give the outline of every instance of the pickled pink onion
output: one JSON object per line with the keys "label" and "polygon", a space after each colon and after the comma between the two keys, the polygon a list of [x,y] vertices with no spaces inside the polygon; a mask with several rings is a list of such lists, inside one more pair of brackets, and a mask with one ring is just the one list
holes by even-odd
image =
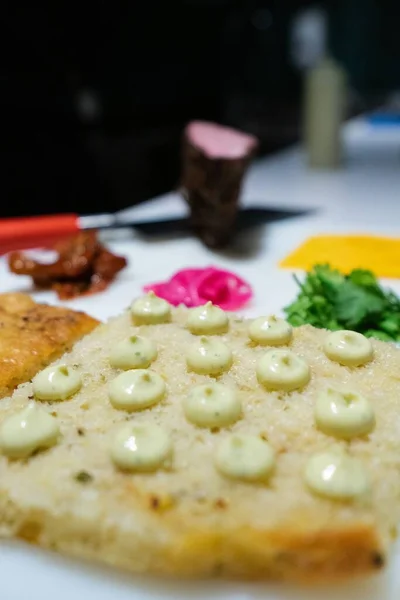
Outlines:
{"label": "pickled pink onion", "polygon": [[173,305],[183,304],[189,307],[199,306],[208,301],[226,310],[236,310],[242,307],[251,299],[253,294],[251,286],[245,281],[234,273],[214,267],[185,269],[174,274],[168,281],[151,284],[144,287],[145,292],[152,291],[158,296],[165,299]]}

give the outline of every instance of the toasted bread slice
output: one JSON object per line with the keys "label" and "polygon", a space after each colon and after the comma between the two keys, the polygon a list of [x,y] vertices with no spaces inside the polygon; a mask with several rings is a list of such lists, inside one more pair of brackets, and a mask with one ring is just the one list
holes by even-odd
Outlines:
{"label": "toasted bread slice", "polygon": [[[185,328],[186,310],[176,309],[170,324],[133,327],[128,313],[101,326],[74,346],[73,350],[55,363],[73,365],[82,373],[83,387],[69,401],[39,404],[59,420],[62,436],[58,444],[25,460],[10,460],[0,455],[0,536],[21,538],[35,544],[79,557],[98,560],[133,571],[186,577],[222,575],[257,579],[328,580],[377,571],[385,564],[400,515],[400,351],[390,345],[374,340],[374,358],[368,365],[349,369],[329,360],[321,350],[327,332],[306,326],[295,329],[290,348],[310,365],[312,376],[305,389],[288,393],[268,392],[256,381],[255,364],[266,349],[249,343],[247,322],[231,316],[229,333],[219,336],[233,351],[233,365],[218,381],[237,387],[243,404],[243,416],[234,425],[216,430],[197,427],[187,421],[181,405],[192,386],[210,381],[210,377],[188,371],[185,357],[194,336]],[[132,413],[114,409],[108,398],[108,383],[119,373],[109,362],[110,348],[133,332],[152,339],[158,346],[158,356],[151,366],[167,382],[166,398],[151,408]],[[348,441],[338,441],[315,429],[313,413],[315,396],[325,385],[344,381],[372,400],[376,416],[376,427],[371,434]],[[344,449],[362,462],[372,482],[371,492],[362,498],[343,502],[311,494],[304,481],[304,468],[308,457],[332,447]],[[151,473],[129,473],[118,470],[111,460],[110,446],[117,430],[127,422],[151,421],[169,432],[173,446],[172,465]],[[217,445],[232,432],[253,433],[267,439],[276,452],[276,468],[267,483],[246,483],[221,477],[214,462]],[[11,397],[0,400],[0,421],[24,408],[34,393],[31,382],[19,387]]]}
{"label": "toasted bread slice", "polygon": [[98,321],[82,312],[78,312],[65,308],[51,306],[35,303],[30,296],[19,293],[6,293],[0,295],[0,398],[11,393],[17,385],[30,379],[39,371],[72,347],[75,342],[97,326]]}

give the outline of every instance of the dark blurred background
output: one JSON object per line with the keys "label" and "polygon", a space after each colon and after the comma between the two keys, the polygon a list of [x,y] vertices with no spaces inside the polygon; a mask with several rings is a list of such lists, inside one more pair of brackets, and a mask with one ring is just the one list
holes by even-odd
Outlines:
{"label": "dark blurred background", "polygon": [[322,51],[321,38],[326,34],[332,54],[346,67],[351,87],[349,115],[381,104],[392,90],[400,89],[399,9],[396,0],[341,0],[326,2],[251,0],[174,0],[71,2],[59,1],[52,3],[31,2],[25,6],[9,2],[3,5],[3,41],[5,45],[2,70],[2,185],[1,216],[61,211],[96,212],[123,208],[174,188],[179,178],[179,142],[184,123],[195,118],[210,119],[256,133],[261,139],[261,153],[271,153],[296,141],[300,137],[302,80],[304,68],[311,65]]}

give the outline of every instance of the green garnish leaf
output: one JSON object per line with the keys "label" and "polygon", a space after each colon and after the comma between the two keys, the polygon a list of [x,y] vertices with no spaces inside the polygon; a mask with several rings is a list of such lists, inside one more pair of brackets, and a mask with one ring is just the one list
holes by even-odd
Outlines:
{"label": "green garnish leaf", "polygon": [[338,321],[346,323],[349,329],[362,325],[364,322],[373,320],[373,318],[382,314],[386,306],[384,298],[375,295],[369,291],[369,289],[356,284],[350,280],[345,280],[337,289],[334,305]]}
{"label": "green garnish leaf", "polygon": [[327,265],[315,265],[302,282],[295,278],[300,290],[298,296],[285,310],[289,322],[294,326],[310,324],[316,327],[333,330],[344,329],[356,330],[370,337],[374,337],[384,341],[400,341],[400,300],[392,291],[382,288],[374,274],[370,271],[361,269],[355,269],[348,275],[344,275]]}
{"label": "green garnish leaf", "polygon": [[382,341],[388,341],[393,342],[393,339],[389,335],[382,331],[371,329],[368,330],[363,333],[367,337],[373,337]]}

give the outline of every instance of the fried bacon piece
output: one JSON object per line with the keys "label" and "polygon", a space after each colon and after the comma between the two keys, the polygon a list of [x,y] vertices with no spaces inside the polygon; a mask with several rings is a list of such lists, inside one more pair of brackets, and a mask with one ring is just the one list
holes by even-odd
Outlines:
{"label": "fried bacon piece", "polygon": [[74,236],[60,240],[52,248],[59,256],[53,263],[45,264],[33,259],[27,254],[20,252],[12,252],[8,258],[10,270],[15,274],[31,276],[35,286],[42,288],[49,288],[55,290],[60,299],[68,299],[78,296],[96,293],[104,290],[112,281],[118,272],[126,266],[127,262],[125,258],[113,254],[98,241],[96,232],[91,231],[87,232],[81,232]]}

